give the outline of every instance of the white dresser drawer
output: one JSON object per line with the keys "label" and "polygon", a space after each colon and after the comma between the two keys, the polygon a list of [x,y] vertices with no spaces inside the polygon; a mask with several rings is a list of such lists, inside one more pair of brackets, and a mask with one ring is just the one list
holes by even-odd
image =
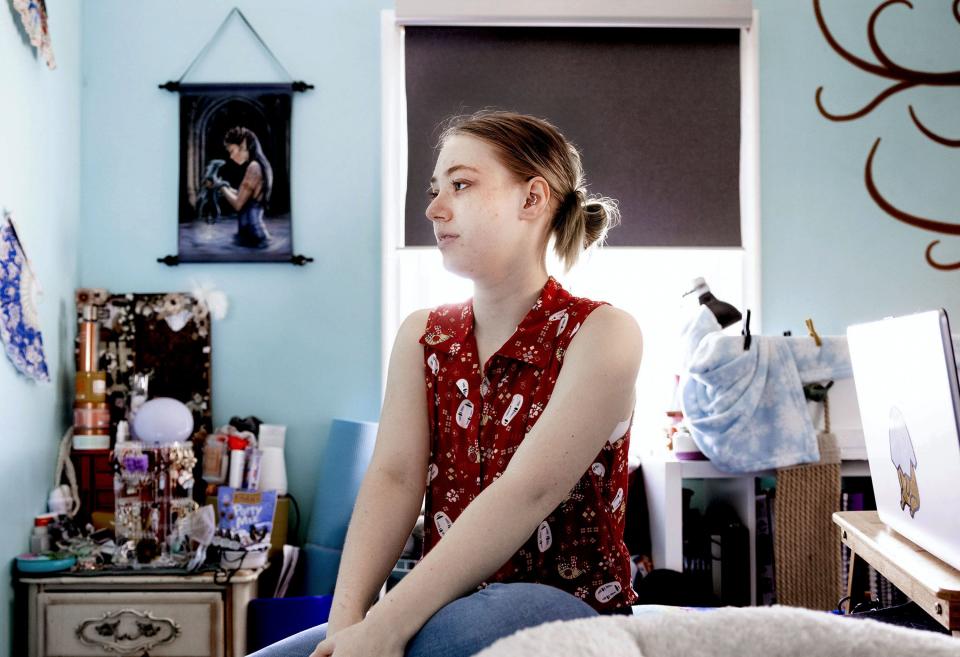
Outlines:
{"label": "white dresser drawer", "polygon": [[39,654],[43,657],[122,657],[148,654],[152,657],[222,657],[224,650],[224,616],[221,595],[215,592],[126,592],[44,593],[37,596],[39,635]]}

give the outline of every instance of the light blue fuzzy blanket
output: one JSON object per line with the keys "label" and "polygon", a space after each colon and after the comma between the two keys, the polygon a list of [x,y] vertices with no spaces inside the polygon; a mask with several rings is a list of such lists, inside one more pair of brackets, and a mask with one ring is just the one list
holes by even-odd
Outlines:
{"label": "light blue fuzzy blanket", "polygon": [[819,348],[812,338],[753,336],[749,350],[743,350],[744,337],[722,334],[720,324],[706,306],[700,306],[682,333],[683,365],[680,384],[682,410],[695,441],[701,451],[720,469],[731,472],[747,472],[817,461],[819,456],[816,432],[809,414],[802,387],[804,383],[839,379],[853,376],[845,337],[826,337]]}
{"label": "light blue fuzzy blanket", "polygon": [[[820,460],[817,439],[802,388],[803,384],[853,377],[846,336],[824,336],[820,347],[809,337],[753,336],[749,350],[743,350],[744,337],[722,334],[720,324],[706,306],[701,306],[683,331],[683,372],[680,383],[682,409],[696,444],[717,468],[731,472],[745,472],[789,466]],[[960,338],[954,336],[955,354],[960,355]]]}

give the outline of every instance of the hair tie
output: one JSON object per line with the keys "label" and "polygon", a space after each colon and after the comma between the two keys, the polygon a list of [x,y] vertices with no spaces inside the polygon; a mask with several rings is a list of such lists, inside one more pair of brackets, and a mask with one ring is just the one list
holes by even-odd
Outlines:
{"label": "hair tie", "polygon": [[578,206],[583,207],[586,203],[586,194],[584,188],[579,188],[568,194],[568,195],[565,201],[565,205],[572,209]]}

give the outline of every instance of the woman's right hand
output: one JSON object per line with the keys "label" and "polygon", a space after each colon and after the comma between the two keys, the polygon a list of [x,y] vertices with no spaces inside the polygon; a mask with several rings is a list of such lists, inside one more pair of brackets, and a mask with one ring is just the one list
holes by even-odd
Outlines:
{"label": "woman's right hand", "polygon": [[328,622],[326,637],[331,637],[339,631],[356,624],[362,621],[364,617],[361,615],[359,616],[354,616],[347,618],[335,618]]}
{"label": "woman's right hand", "polygon": [[310,657],[369,657],[403,657],[406,640],[399,637],[394,628],[386,625],[379,619],[368,617],[360,622],[328,634],[325,640],[318,644]]}

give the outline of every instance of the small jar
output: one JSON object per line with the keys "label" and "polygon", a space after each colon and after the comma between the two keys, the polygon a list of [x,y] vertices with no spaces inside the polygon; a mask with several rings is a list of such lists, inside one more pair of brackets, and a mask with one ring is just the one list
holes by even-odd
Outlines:
{"label": "small jar", "polygon": [[34,520],[34,524],[30,538],[30,551],[34,554],[42,554],[50,551],[50,538],[48,526],[57,516],[49,513],[36,516]]}

